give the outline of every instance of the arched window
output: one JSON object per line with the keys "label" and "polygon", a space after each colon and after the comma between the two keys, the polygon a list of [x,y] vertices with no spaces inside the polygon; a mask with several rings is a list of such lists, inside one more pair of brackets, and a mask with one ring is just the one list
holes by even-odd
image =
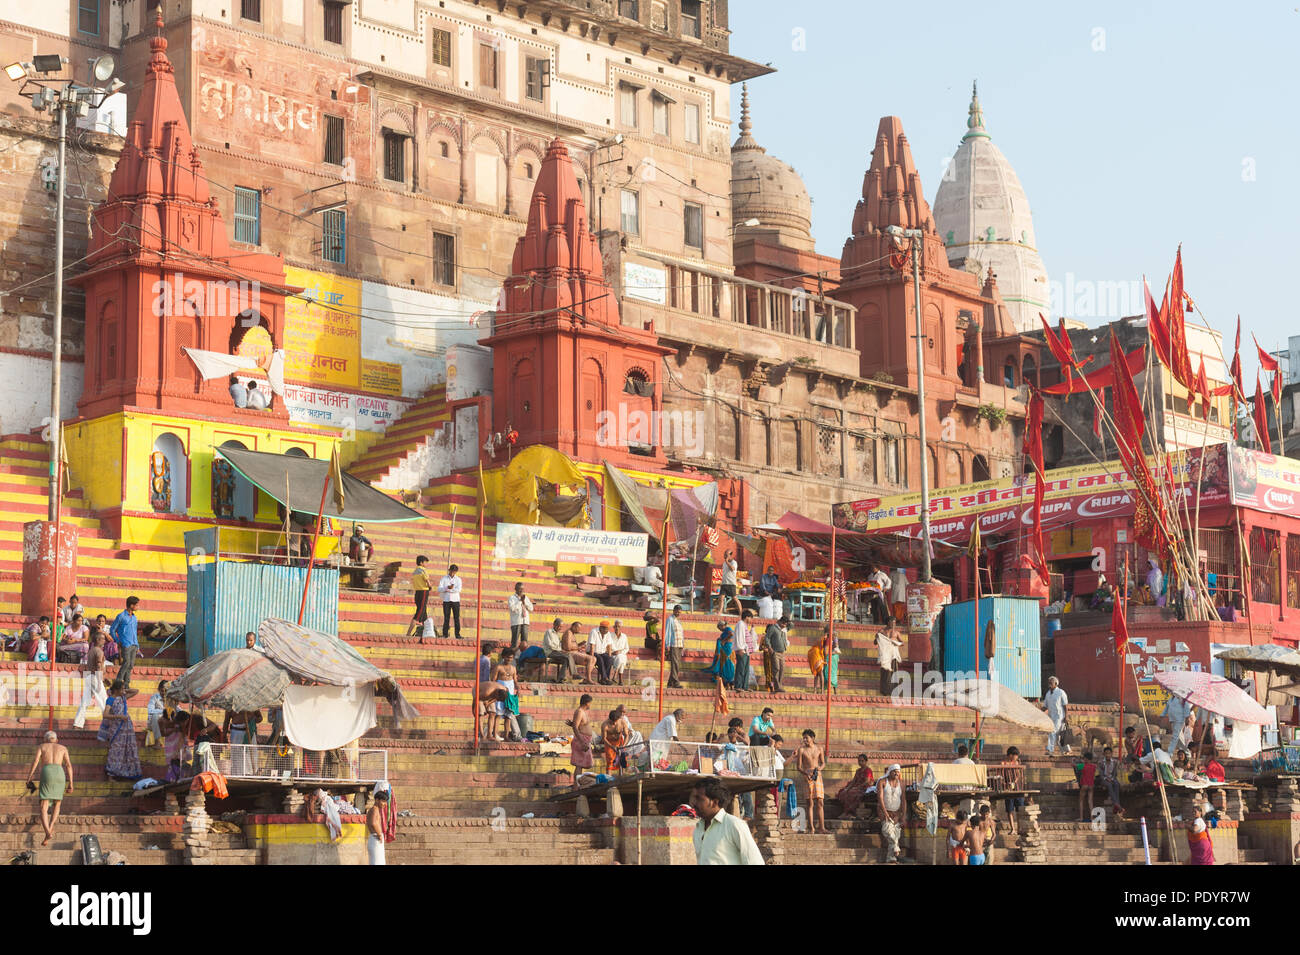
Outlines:
{"label": "arched window", "polygon": [[1036,363],[1032,355],[1026,354],[1022,360],[1021,379],[1024,383],[1038,385]]}
{"label": "arched window", "polygon": [[299,457],[308,458],[312,456],[305,450],[299,447],[291,447],[284,450],[285,455],[291,455]]}
{"label": "arched window", "polygon": [[[214,456],[212,467],[212,503],[213,511],[216,516],[247,520],[253,520],[257,506],[257,489],[241,475],[225,460]],[[244,451],[245,447],[240,441],[232,440],[222,445]]]}
{"label": "arched window", "polygon": [[976,454],[972,461],[972,469],[971,478],[973,483],[983,482],[991,479],[991,475],[987,459],[982,455]]}
{"label": "arched window", "polygon": [[187,492],[188,462],[182,442],[175,434],[168,432],[160,435],[155,439],[149,459],[149,496],[152,509],[159,513],[184,514],[187,509]]}

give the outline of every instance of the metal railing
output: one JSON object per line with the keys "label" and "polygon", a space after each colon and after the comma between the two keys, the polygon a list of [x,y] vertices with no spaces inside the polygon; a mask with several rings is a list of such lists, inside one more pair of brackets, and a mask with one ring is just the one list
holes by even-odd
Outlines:
{"label": "metal railing", "polygon": [[201,746],[197,753],[190,749],[186,751],[187,762],[193,762],[193,772],[216,771],[229,779],[347,783],[372,783],[388,779],[387,750],[345,748],[327,751],[313,751],[291,746],[282,747],[269,745],[212,743]]}
{"label": "metal railing", "polygon": [[645,740],[619,749],[621,771],[699,773],[703,775],[732,775],[752,778],[777,779],[774,749],[764,746],[754,747],[744,744],[688,742],[667,740]]}

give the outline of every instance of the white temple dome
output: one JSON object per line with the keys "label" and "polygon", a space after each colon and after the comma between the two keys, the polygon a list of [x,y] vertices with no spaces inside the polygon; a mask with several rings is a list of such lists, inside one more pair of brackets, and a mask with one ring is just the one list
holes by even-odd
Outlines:
{"label": "white temple dome", "polygon": [[[739,136],[732,148],[731,192],[733,225],[739,238],[763,231],[777,233],[781,244],[811,252],[816,246],[811,233],[811,200],[801,177],[793,167],[766,152],[753,137],[747,86],[742,88],[742,110]],[[750,219],[758,219],[758,226],[745,226]]]}

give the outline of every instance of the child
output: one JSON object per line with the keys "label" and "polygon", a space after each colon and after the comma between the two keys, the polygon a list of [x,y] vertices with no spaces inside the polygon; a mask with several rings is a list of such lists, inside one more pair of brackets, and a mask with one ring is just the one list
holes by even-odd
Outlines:
{"label": "child", "polygon": [[986,804],[980,807],[978,825],[984,836],[986,864],[991,864],[993,860],[993,849],[995,845],[999,826],[997,818],[992,814],[990,805]]}
{"label": "child", "polygon": [[979,823],[969,826],[963,841],[968,854],[968,864],[972,866],[986,865],[987,859],[985,852],[987,836],[985,831]]}
{"label": "child", "polygon": [[150,697],[147,706],[148,725],[145,740],[145,747],[161,745],[163,737],[159,722],[165,710],[165,705],[163,693],[166,685],[166,681],[160,681],[156,692]]}
{"label": "child", "polygon": [[[1079,807],[1080,821],[1089,822],[1091,818],[1094,801],[1094,791],[1097,769],[1091,750],[1084,752],[1084,760],[1080,769],[1079,796]],[[1084,810],[1085,796],[1088,810],[1086,816]]]}
{"label": "child", "polygon": [[967,837],[969,826],[968,813],[964,810],[958,810],[956,818],[948,823],[949,834],[948,843],[951,857],[955,865],[967,865],[970,853]]}

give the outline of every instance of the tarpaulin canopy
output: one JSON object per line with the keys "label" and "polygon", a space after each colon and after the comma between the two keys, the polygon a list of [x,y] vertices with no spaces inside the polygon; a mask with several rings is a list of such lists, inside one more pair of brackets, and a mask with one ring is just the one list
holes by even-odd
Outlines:
{"label": "tarpaulin canopy", "polygon": [[673,541],[696,541],[701,525],[712,525],[719,503],[718,485],[714,482],[690,488],[669,489],[662,487],[650,487],[640,484],[629,474],[606,462],[606,470],[622,501],[623,508],[635,525],[658,541],[662,538],[665,511],[671,493],[671,537]]}
{"label": "tarpaulin canopy", "polygon": [[[239,474],[289,510],[315,515],[320,505],[322,489],[329,473],[330,461],[314,459],[302,456],[251,451],[228,442],[216,448],[216,453],[230,463]],[[323,517],[370,523],[400,522],[422,519],[423,515],[405,506],[351,475],[343,473],[345,507],[337,507],[332,489],[327,495]]]}
{"label": "tarpaulin canopy", "polygon": [[285,689],[291,682],[290,674],[260,651],[240,648],[216,653],[187,670],[164,689],[168,700],[209,708],[240,712],[257,710],[282,705]]}
{"label": "tarpaulin canopy", "polygon": [[[839,553],[836,560],[860,565],[879,564],[895,567],[919,567],[923,564],[924,549],[922,540],[902,534],[884,533],[870,534],[840,529],[835,533]],[[829,558],[832,527],[790,511],[775,521],[798,545]],[[931,560],[947,560],[961,555],[965,548],[931,538]]]}
{"label": "tarpaulin canopy", "polygon": [[[513,456],[504,473],[505,512],[509,523],[536,524],[544,514],[560,526],[574,526],[581,517],[586,494],[586,478],[569,458],[557,450],[541,445],[531,445]],[[581,488],[580,495],[560,495],[558,488]],[[539,484],[550,485],[544,490]],[[574,507],[574,498],[580,499]]]}

